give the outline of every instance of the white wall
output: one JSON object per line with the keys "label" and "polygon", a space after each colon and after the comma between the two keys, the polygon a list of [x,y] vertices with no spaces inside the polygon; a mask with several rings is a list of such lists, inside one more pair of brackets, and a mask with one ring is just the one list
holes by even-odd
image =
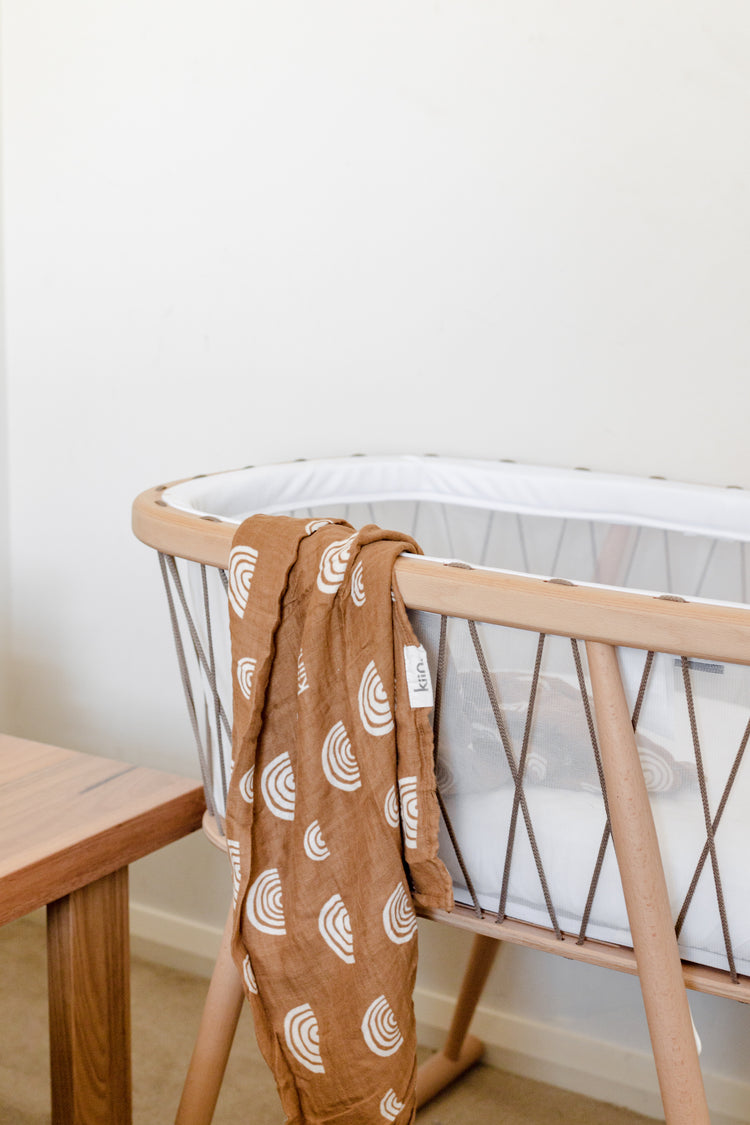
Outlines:
{"label": "white wall", "polygon": [[[748,380],[750,17],[741,0],[598,4],[589,0],[488,3],[483,0],[213,2],[193,0],[2,0],[4,132],[13,682],[12,728],[22,734],[176,770],[195,773],[155,560],[129,533],[129,505],[138,490],[163,480],[250,462],[358,451],[443,451],[750,486],[746,439]],[[612,1060],[639,1058],[647,1043],[634,982],[583,975],[575,966],[508,949],[487,994],[498,1041],[547,1020],[552,1055],[573,1034],[614,1044]],[[159,906],[195,925],[219,926],[226,894],[224,865],[196,840],[138,867],[133,879],[140,918]],[[725,1003],[698,1001],[714,1032],[706,1052],[710,1068],[741,1079],[746,1070],[731,1037],[748,1019]],[[422,980],[425,998],[453,987],[438,939],[425,935]]]}

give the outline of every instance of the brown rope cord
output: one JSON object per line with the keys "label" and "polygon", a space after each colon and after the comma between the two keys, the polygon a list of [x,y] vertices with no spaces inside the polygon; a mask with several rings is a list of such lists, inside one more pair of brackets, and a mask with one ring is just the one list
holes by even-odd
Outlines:
{"label": "brown rope cord", "polygon": [[580,694],[596,765],[607,817],[609,820],[609,812],[604,775],[597,735],[584,675],[579,645],[577,639],[571,637],[571,646]]}
{"label": "brown rope cord", "polygon": [[[478,633],[476,622],[468,620],[467,623],[491,706],[513,781],[519,791],[519,798],[523,817],[549,917],[553,929],[558,940],[564,940],[552,901],[541,857],[522,785],[519,785],[519,771],[513,755],[512,747],[498,699]],[[502,917],[498,914],[496,921],[501,923]]]}
{"label": "brown rope cord", "polygon": [[443,615],[440,620],[440,627],[436,676],[433,710],[433,752],[435,769],[437,769],[438,759],[440,722],[442,710],[442,702],[443,688],[447,658],[447,616]]}
{"label": "brown rope cord", "polygon": [[602,834],[586,901],[576,942],[577,945],[583,945],[586,939],[586,935],[595,896],[598,887],[607,847],[611,836],[611,827],[608,815]]}
{"label": "brown rope cord", "polygon": [[587,691],[578,642],[575,638],[571,638],[571,646],[581,699],[584,710],[605,810],[605,823],[585,904],[576,944],[580,945],[584,943],[591,912],[603,865],[605,855],[611,832],[611,826],[606,786],[597,735]]}
{"label": "brown rope cord", "polygon": [[636,731],[638,722],[644,699],[646,690],[654,660],[655,655],[654,651],[649,651],[647,654],[636,700],[631,720],[634,732]]}
{"label": "brown rope cord", "polygon": [[717,901],[727,959],[732,982],[737,983],[738,977],[735,965],[719,867],[715,846],[714,829],[709,806],[703,761],[696,718],[688,658],[681,656],[681,665],[698,778],[702,806],[706,831],[706,843],[710,856]]}
{"label": "brown rope cord", "polygon": [[[700,793],[706,833],[706,841],[684,902],[675,925],[676,935],[679,936],[707,856],[710,855],[718,908],[730,976],[733,983],[738,983],[739,978],[736,970],[715,843],[715,834],[750,735],[750,724],[748,724],[730,773],[719,807],[716,818],[712,820],[708,798],[704,766],[696,718],[689,659],[683,655],[680,660]],[[684,602],[685,598],[675,595],[662,595],[661,600]]]}
{"label": "brown rope cord", "polygon": [[[598,741],[593,746],[605,809],[606,821],[602,836],[583,914],[577,944],[584,943],[593,903],[600,878],[606,851],[611,835],[611,823],[607,793]],[[654,652],[647,652],[636,701],[631,719],[632,726],[635,734],[653,664]],[[582,694],[586,686],[582,682],[582,667],[579,676]],[[576,659],[577,642],[572,642],[574,646],[574,659]],[[577,657],[577,669],[580,662],[580,653]]]}
{"label": "brown rope cord", "polygon": [[540,634],[538,642],[524,730],[521,754],[518,769],[518,776],[515,786],[513,803],[508,832],[508,836],[500,899],[497,912],[497,919],[504,919],[506,915],[506,905],[520,800],[529,744],[545,640],[545,634]]}
{"label": "brown rope cord", "polygon": [[[434,759],[436,775],[439,749],[439,738],[442,703],[443,687],[447,662],[447,616],[441,616],[440,632],[433,713],[433,729]],[[439,807],[447,832],[468,891],[471,897],[475,914],[481,919],[483,914],[450,817],[438,784],[436,791]]]}
{"label": "brown rope cord", "polygon": [[[750,721],[749,719],[736,754],[712,825],[715,836],[750,738]],[[693,898],[695,890],[709,853],[708,839],[703,848],[675,926],[677,937],[680,933],[688,910]]]}
{"label": "brown rope cord", "polygon": [[206,754],[201,736],[184,648],[168,574],[166,561],[167,557],[162,552],[158,552],[159,563],[166,594],[173,636],[184,693],[198,753],[199,763],[207,807],[210,814],[218,820],[211,789],[210,773],[208,769]]}
{"label": "brown rope cord", "polygon": [[[207,659],[186,600],[185,594],[174,557],[165,555],[166,562],[179,598],[197,658],[206,676],[210,678],[210,673]],[[231,738],[231,726],[228,720],[221,701],[219,701],[219,710],[222,723],[227,737]]]}
{"label": "brown rope cord", "polygon": [[205,623],[206,627],[209,673],[208,677],[214,706],[214,713],[217,742],[217,754],[220,770],[220,778],[225,807],[227,802],[228,790],[220,716],[221,704],[217,686],[214,650],[206,565],[201,563],[201,575]]}

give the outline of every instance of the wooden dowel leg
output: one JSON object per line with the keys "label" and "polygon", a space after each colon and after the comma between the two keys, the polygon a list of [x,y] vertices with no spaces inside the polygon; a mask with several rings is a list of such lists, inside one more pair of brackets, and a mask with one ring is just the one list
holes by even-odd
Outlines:
{"label": "wooden dowel leg", "polygon": [[483,1045],[481,1041],[467,1032],[496,956],[500,943],[497,939],[478,933],[474,939],[471,953],[454,1011],[452,1022],[443,1048],[424,1063],[419,1069],[417,1076],[417,1107],[424,1105],[480,1059],[483,1052]]}
{"label": "wooden dowel leg", "polygon": [[458,1059],[467,1032],[488,977],[493,965],[500,945],[499,940],[478,933],[474,939],[470,956],[462,983],[452,1021],[443,1049],[447,1058],[454,1061]]}
{"label": "wooden dowel leg", "polygon": [[586,643],[609,805],[612,832],[665,1114],[668,1125],[710,1125],[708,1110],[655,827],[614,647],[596,642]]}
{"label": "wooden dowel leg", "polygon": [[230,908],[219,953],[210,984],[198,1033],[174,1125],[209,1125],[212,1119],[244,1000],[243,986],[231,954],[231,939],[234,908]]}

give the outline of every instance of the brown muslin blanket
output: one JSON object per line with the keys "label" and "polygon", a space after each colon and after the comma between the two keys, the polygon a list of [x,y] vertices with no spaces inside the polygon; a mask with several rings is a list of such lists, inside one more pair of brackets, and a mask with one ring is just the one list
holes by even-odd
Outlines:
{"label": "brown muslin blanket", "polygon": [[414,902],[450,910],[453,901],[450,877],[437,856],[438,817],[429,718],[431,695],[424,656],[391,575],[398,554],[419,549],[409,537],[370,526],[356,532],[343,521],[254,516],[239,527],[230,557],[229,588],[234,698],[233,770],[227,807],[227,835],[234,880],[235,912],[233,951],[252,1006],[259,1045],[275,1076],[288,1122],[348,1125],[415,1120],[416,1037],[412,998],[418,956]]}

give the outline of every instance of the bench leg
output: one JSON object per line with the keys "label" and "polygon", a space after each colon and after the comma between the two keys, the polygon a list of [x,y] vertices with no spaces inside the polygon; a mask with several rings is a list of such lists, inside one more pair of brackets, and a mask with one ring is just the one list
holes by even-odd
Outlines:
{"label": "bench leg", "polygon": [[244,1000],[243,986],[231,954],[231,938],[234,908],[230,908],[220,950],[211,980],[197,1037],[174,1125],[209,1125],[212,1119]]}
{"label": "bench leg", "polygon": [[417,1076],[417,1106],[421,1107],[434,1097],[480,1059],[483,1051],[483,1045],[479,1038],[466,1034],[501,943],[495,938],[479,934],[475,936],[467,967],[457,1001],[451,1025],[443,1048],[431,1057],[419,1068]]}
{"label": "bench leg", "polygon": [[132,1085],[131,1080],[128,879],[128,871],[127,866],[47,905],[47,931],[52,1107],[52,1125],[132,1125]]}

